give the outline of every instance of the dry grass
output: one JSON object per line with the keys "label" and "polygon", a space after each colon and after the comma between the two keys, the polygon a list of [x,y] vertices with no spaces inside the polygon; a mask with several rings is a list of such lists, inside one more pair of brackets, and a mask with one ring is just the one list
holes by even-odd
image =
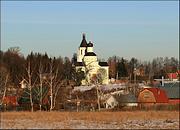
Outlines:
{"label": "dry grass", "polygon": [[[135,121],[141,120],[145,121],[145,123],[150,120],[162,120],[166,123],[170,122],[171,124],[171,120],[178,120],[179,122],[179,111],[134,111],[130,112],[124,111],[120,111],[122,112],[32,112],[34,113],[28,112],[5,112],[1,113],[1,125],[3,128],[31,128],[31,125],[36,125],[34,124],[28,124],[21,123],[21,121],[26,120],[32,121],[37,124],[37,123],[46,124],[51,124],[55,122],[62,123],[63,123],[63,128],[69,129],[73,127],[72,126],[71,121],[76,121],[75,125],[81,125],[82,121],[85,123],[87,128],[91,127],[90,126],[89,122],[95,122],[97,126],[94,127],[99,128],[98,124],[109,124],[114,121],[114,125],[119,125],[123,123],[125,123],[131,120],[137,120]],[[51,127],[55,128],[59,128],[60,127],[56,124],[55,124]],[[18,119],[19,127],[17,125],[17,121]],[[177,125],[175,128],[178,127]],[[144,127],[145,126],[141,127],[144,128]],[[172,127],[167,127],[170,128]]]}
{"label": "dry grass", "polygon": [[179,112],[177,111],[131,111],[133,112],[127,111],[122,111],[118,112],[32,112],[5,112],[1,113],[1,119],[6,119],[10,120],[17,119],[34,119],[39,120],[62,121],[71,119],[75,120],[79,120],[98,121],[110,121],[114,120],[116,121],[120,121],[123,119],[164,119],[170,119],[179,118]]}

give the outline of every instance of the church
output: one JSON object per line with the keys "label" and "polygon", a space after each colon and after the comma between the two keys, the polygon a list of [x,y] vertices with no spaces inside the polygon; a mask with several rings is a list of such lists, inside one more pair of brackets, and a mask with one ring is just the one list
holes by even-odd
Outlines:
{"label": "church", "polygon": [[99,62],[97,56],[94,52],[93,50],[93,46],[94,46],[92,42],[87,43],[86,39],[85,34],[83,34],[81,43],[78,49],[77,56],[77,61],[75,65],[76,67],[76,71],[79,70],[84,71],[85,75],[85,79],[81,81],[81,84],[84,85],[88,85],[92,84],[93,77],[100,77],[101,79],[101,84],[108,84],[109,82],[109,67],[107,63],[108,62]]}

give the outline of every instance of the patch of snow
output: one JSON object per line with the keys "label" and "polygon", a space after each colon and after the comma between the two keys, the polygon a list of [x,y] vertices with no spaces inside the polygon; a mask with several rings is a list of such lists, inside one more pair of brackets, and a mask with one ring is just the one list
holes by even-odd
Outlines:
{"label": "patch of snow", "polygon": [[179,119],[174,119],[170,121],[164,120],[153,119],[149,120],[139,120],[135,119],[127,120],[122,120],[121,122],[117,121],[113,121],[109,122],[103,121],[99,122],[95,121],[75,120],[74,120],[70,118],[67,120],[57,121],[51,122],[53,121],[49,121],[43,120],[39,121],[35,119],[21,119],[11,120],[5,119],[7,120],[2,120],[2,124],[0,128],[3,129],[88,129],[112,129],[156,129],[154,128],[163,129],[178,129],[179,127]]}
{"label": "patch of snow", "polygon": [[74,87],[74,90],[73,88],[72,92],[79,91],[83,92],[86,91],[90,90],[96,86],[94,85],[90,85],[92,86],[82,86]]}
{"label": "patch of snow", "polygon": [[[117,89],[122,89],[126,88],[126,85],[123,83],[119,84],[115,84],[101,85],[100,88],[102,91],[109,91],[114,89],[119,90]],[[73,92],[78,91],[82,92],[90,90],[93,88],[95,88],[95,85],[90,85],[92,86],[83,86],[73,87],[75,88],[71,91]]]}
{"label": "patch of snow", "polygon": [[126,88],[126,85],[122,83],[120,84],[114,84],[102,85],[101,88],[102,91],[108,91],[114,89],[118,90],[116,89],[122,89]]}

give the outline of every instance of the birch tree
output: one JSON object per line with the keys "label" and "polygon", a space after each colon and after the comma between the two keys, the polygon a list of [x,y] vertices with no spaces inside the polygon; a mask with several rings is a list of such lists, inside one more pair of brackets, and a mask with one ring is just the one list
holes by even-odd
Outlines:
{"label": "birch tree", "polygon": [[43,84],[43,80],[42,76],[43,70],[42,65],[40,60],[39,70],[39,74],[40,88],[40,92],[39,90],[40,94],[40,104],[39,102],[40,112],[42,108],[42,90]]}
{"label": "birch tree", "polygon": [[35,82],[34,80],[32,84],[32,80],[33,70],[32,69],[30,59],[27,64],[27,67],[25,69],[27,73],[27,76],[23,79],[26,79],[28,88],[27,87],[28,91],[25,93],[28,93],[30,101],[31,108],[31,112],[35,111],[34,110],[34,105],[33,100],[32,89],[36,82],[36,79]]}
{"label": "birch tree", "polygon": [[102,85],[104,77],[106,77],[106,71],[104,69],[100,68],[99,70],[98,68],[97,74],[92,77],[91,80],[92,83],[95,84],[96,88],[97,100],[98,108],[99,112],[101,108],[100,105],[100,99],[102,95],[103,97],[103,93],[100,88],[100,85]]}
{"label": "birch tree", "polygon": [[6,95],[7,88],[7,84],[9,79],[9,74],[7,73],[5,73],[1,71],[0,80],[0,92],[1,96],[0,94],[1,97],[1,101],[0,105],[2,105],[5,97]]}
{"label": "birch tree", "polygon": [[49,74],[48,78],[49,76],[48,80],[46,80],[47,83],[50,89],[50,111],[51,111],[55,108],[56,104],[56,100],[58,92],[60,88],[60,79],[58,79],[58,72],[59,70],[57,65],[56,67],[53,61],[54,60],[51,60],[50,63],[50,70]]}
{"label": "birch tree", "polygon": [[30,91],[30,97],[31,109],[32,113],[34,111],[33,107],[34,103],[33,105],[32,94],[32,74],[30,60],[28,63],[28,70],[27,68],[28,76],[28,87]]}

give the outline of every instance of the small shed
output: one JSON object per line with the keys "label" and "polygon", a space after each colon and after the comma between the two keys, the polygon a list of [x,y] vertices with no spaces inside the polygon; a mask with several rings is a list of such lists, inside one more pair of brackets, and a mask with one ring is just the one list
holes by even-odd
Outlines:
{"label": "small shed", "polygon": [[135,106],[139,105],[137,103],[137,99],[133,93],[130,93],[126,94],[122,94],[118,95],[118,94],[113,95],[109,95],[109,96],[106,100],[105,105],[106,103],[106,108],[114,108],[118,106],[121,107],[128,106],[133,107],[131,106]]}
{"label": "small shed", "polygon": [[116,96],[110,94],[110,95],[107,96],[105,100],[105,104],[106,108],[113,108],[117,106],[118,104],[118,100],[117,102]]}
{"label": "small shed", "polygon": [[131,93],[126,94],[122,94],[118,97],[120,98],[116,97],[119,99],[119,105],[122,106],[131,106],[129,107],[134,106],[138,106],[137,99],[134,94],[130,92]]}

